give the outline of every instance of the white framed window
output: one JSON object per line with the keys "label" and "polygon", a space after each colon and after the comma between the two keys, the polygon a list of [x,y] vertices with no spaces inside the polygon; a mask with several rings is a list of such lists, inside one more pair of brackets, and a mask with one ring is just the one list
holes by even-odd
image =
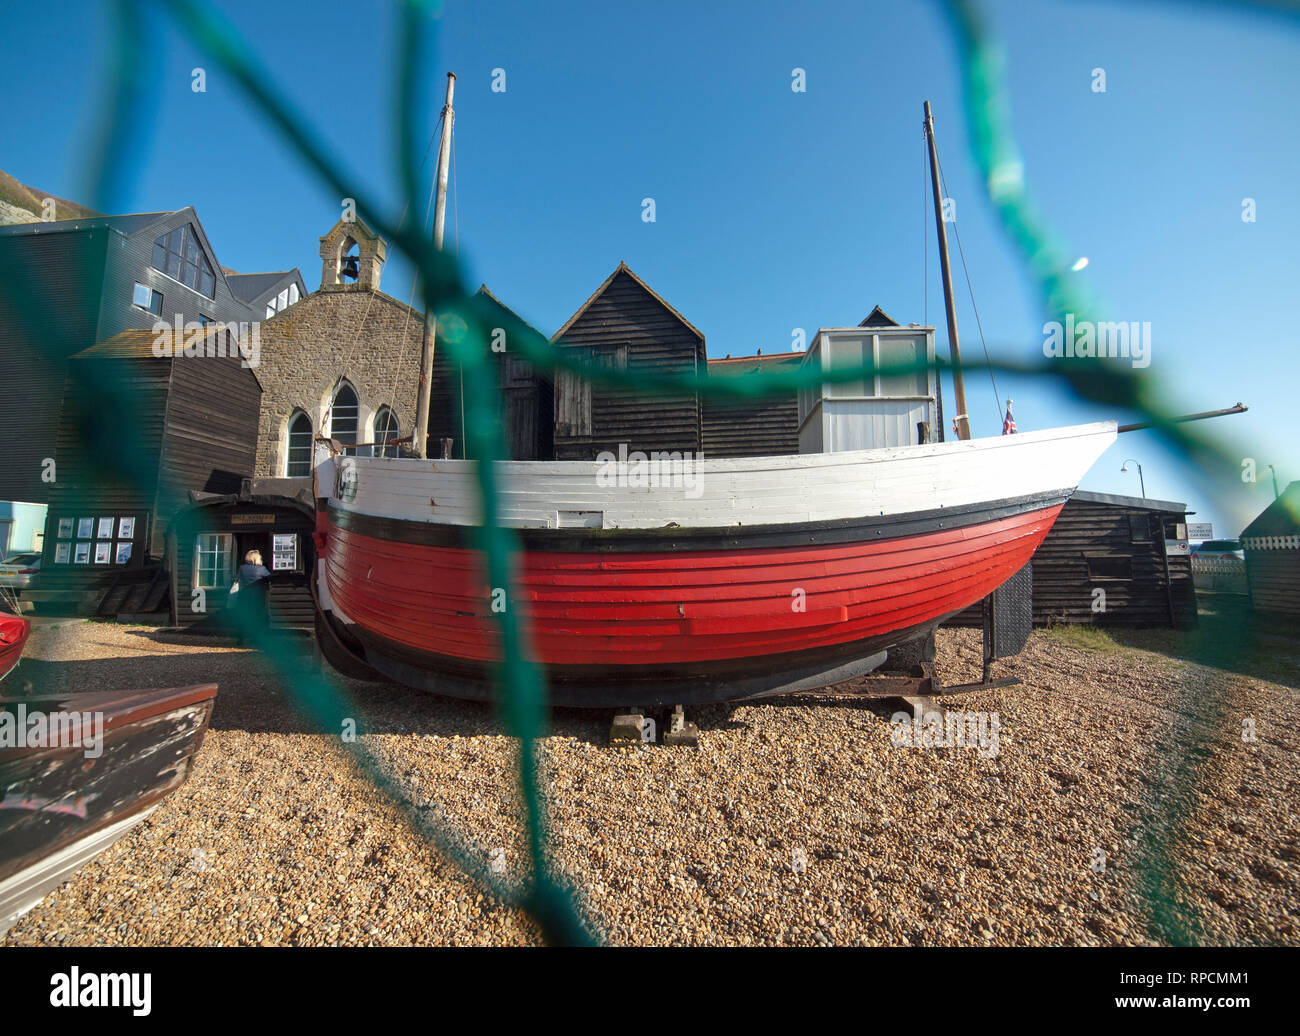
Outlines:
{"label": "white framed window", "polygon": [[133,291],[133,304],[155,315],[161,315],[163,303],[163,294],[146,285],[135,281]]}
{"label": "white framed window", "polygon": [[291,417],[287,426],[286,439],[286,462],[285,473],[286,477],[310,477],[312,470],[313,430],[310,417],[302,411],[296,411]]}
{"label": "white framed window", "polygon": [[232,580],[233,535],[228,533],[211,533],[196,535],[193,583],[193,588],[212,589],[227,589]]}
{"label": "white framed window", "polygon": [[[399,425],[395,415],[390,407],[382,406],[376,413],[374,420],[373,442],[380,444],[399,437]],[[394,445],[374,445],[372,449],[372,455],[376,457],[398,457],[398,447]]]}
{"label": "white framed window", "polygon": [[357,448],[360,410],[358,396],[350,384],[344,382],[335,393],[330,409],[330,424],[328,436],[344,446],[344,454],[357,456]]}

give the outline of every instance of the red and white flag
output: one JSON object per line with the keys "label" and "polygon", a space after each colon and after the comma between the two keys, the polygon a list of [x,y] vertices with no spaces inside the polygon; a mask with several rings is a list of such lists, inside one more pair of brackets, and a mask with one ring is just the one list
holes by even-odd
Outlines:
{"label": "red and white flag", "polygon": [[1002,430],[1002,435],[1014,434],[1018,431],[1012,414],[1012,400],[1008,399]]}

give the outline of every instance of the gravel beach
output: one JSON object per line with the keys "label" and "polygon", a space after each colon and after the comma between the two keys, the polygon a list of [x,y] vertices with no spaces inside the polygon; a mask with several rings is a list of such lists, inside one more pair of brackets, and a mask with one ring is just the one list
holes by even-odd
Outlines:
{"label": "gravel beach", "polygon": [[[608,745],[609,712],[557,711],[538,753],[546,784],[554,864],[596,939],[617,945],[752,945],[1297,944],[1300,940],[1300,826],[1292,810],[1300,791],[1300,695],[1295,678],[1236,674],[1130,646],[1098,650],[1038,631],[1021,657],[994,667],[1025,686],[949,699],[951,708],[997,716],[997,748],[900,746],[883,703],[820,704],[813,698],[689,710],[701,733],[699,749]],[[264,658],[229,642],[98,622],[38,629],[7,693],[29,680],[39,688],[147,687],[218,681],[218,707],[191,779],[139,826],[14,925],[0,945],[519,945],[541,941],[530,919],[495,899],[427,845],[354,767],[336,736],[314,732]],[[381,763],[415,814],[448,824],[475,859],[517,878],[527,869],[515,783],[515,747],[490,707],[433,697],[393,685],[353,682],[360,740]],[[979,632],[944,629],[939,638],[938,676],[954,684],[979,677]],[[1293,673],[1300,642],[1279,637],[1274,649]]]}

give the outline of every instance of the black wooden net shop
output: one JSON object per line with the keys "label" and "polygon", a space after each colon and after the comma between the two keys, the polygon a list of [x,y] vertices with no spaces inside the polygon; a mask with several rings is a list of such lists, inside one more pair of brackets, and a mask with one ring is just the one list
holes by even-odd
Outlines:
{"label": "black wooden net shop", "polygon": [[[1035,625],[1076,624],[1139,628],[1182,628],[1197,625],[1196,604],[1186,532],[1187,506],[1182,503],[1077,490],[1067,502],[1053,527],[1031,559],[1033,586],[1033,619]],[[976,627],[981,623],[980,605],[954,616],[946,625]]]}
{"label": "black wooden net shop", "polygon": [[1284,492],[1243,531],[1242,536],[1248,579],[1251,606],[1256,614],[1281,619],[1300,619],[1300,480],[1287,486]]}
{"label": "black wooden net shop", "polygon": [[158,337],[151,331],[129,330],[71,357],[55,445],[57,478],[50,484],[43,562],[37,588],[25,595],[39,603],[108,617],[165,615],[168,581],[163,558],[169,520],[195,490],[217,494],[237,491],[242,475],[253,468],[261,388],[255,373],[234,349],[224,326],[196,331],[207,350],[192,356],[157,354]]}
{"label": "black wooden net shop", "polygon": [[192,493],[192,503],[174,516],[168,538],[168,566],[171,576],[172,624],[197,631],[225,632],[231,627],[225,612],[230,604],[230,590],[241,562],[249,551],[258,550],[271,574],[267,596],[269,619],[272,628],[311,630],[314,625],[314,609],[310,588],[310,576],[316,556],[312,536],[315,520],[311,491],[298,479],[246,479],[240,493],[227,495]]}

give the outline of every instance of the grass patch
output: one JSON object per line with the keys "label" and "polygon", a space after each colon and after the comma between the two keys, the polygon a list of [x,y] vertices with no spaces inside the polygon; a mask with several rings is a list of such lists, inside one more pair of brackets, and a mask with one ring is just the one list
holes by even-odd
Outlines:
{"label": "grass patch", "polygon": [[1112,654],[1139,650],[1249,678],[1260,679],[1280,686],[1300,689],[1300,639],[1291,628],[1251,613],[1244,598],[1231,595],[1206,595],[1199,598],[1198,626],[1188,629],[1137,629],[1083,625],[1063,625],[1040,630],[1043,637],[1062,645],[1099,654]]}
{"label": "grass patch", "polygon": [[1047,628],[1041,631],[1042,636],[1051,641],[1064,646],[1095,653],[1112,654],[1123,650],[1110,633],[1099,627],[1088,625],[1060,625]]}

